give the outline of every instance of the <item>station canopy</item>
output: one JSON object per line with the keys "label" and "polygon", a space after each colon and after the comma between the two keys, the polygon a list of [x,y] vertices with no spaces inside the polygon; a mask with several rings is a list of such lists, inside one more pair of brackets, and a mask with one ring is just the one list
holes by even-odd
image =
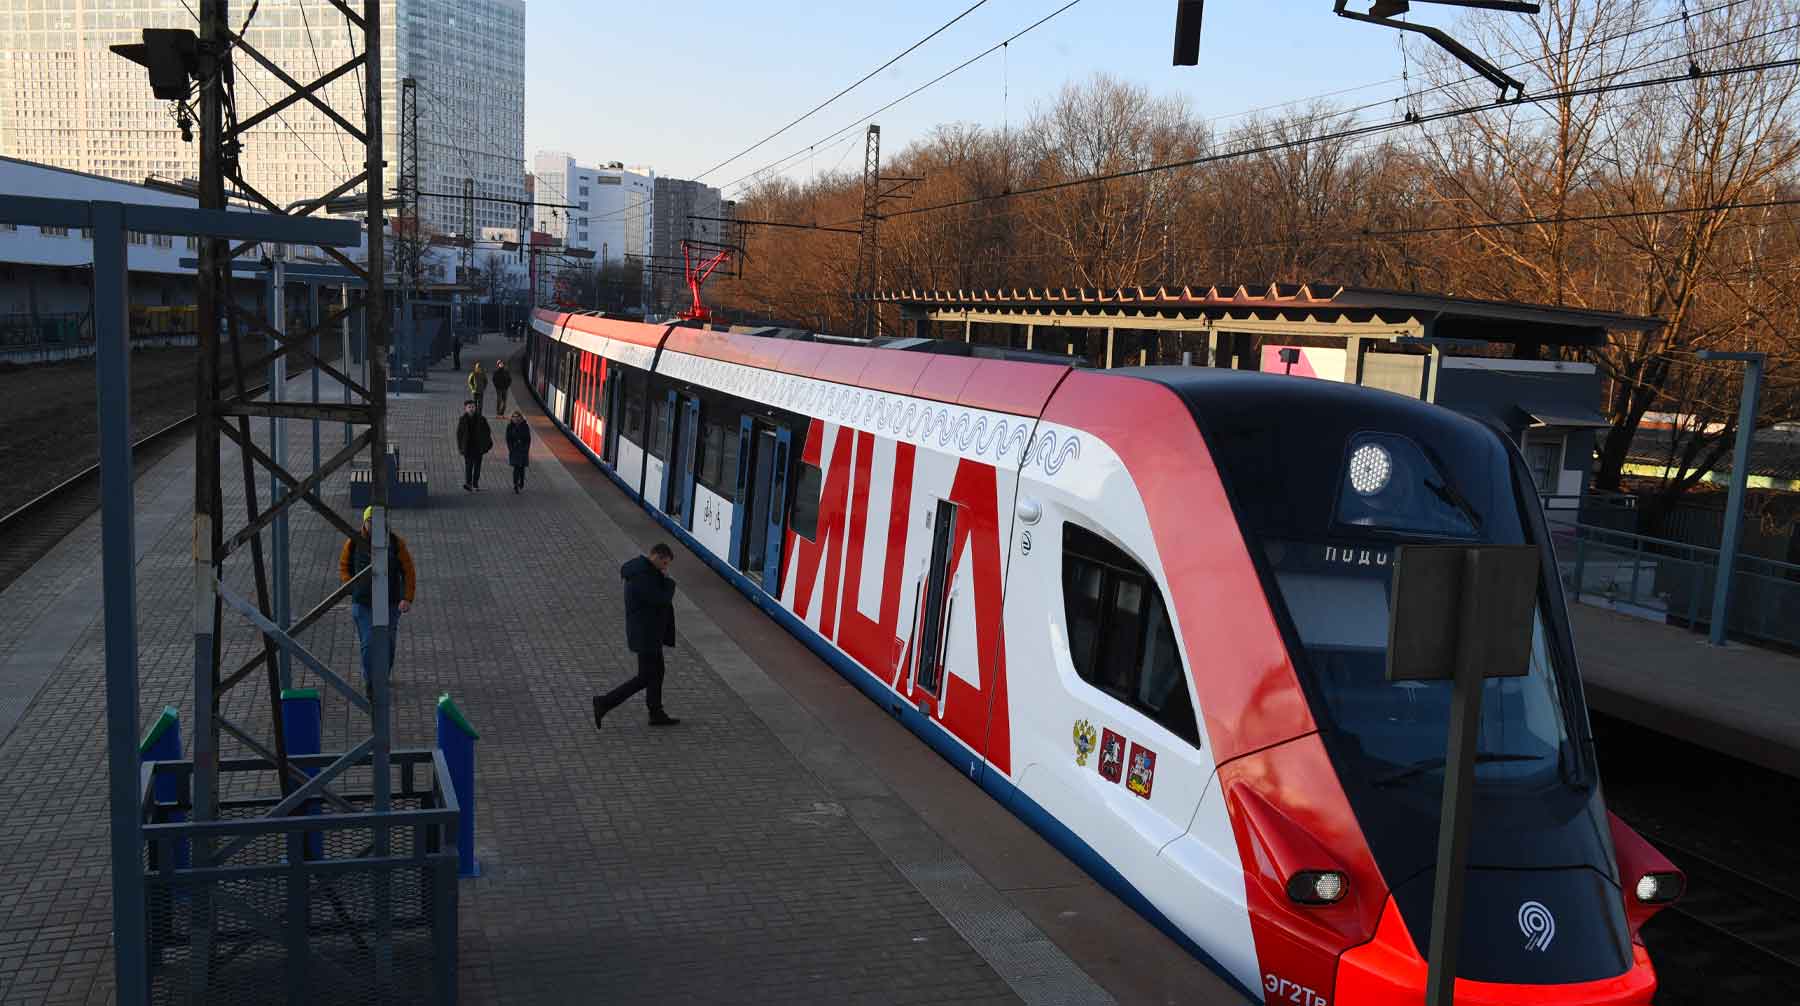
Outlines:
{"label": "station canopy", "polygon": [[1100,288],[1013,288],[982,290],[890,290],[867,295],[870,301],[898,306],[903,319],[1021,325],[1106,327],[1203,332],[1239,332],[1434,343],[1455,342],[1581,346],[1601,346],[1608,330],[1653,330],[1664,324],[1656,318],[1509,301],[1495,301],[1319,283]]}

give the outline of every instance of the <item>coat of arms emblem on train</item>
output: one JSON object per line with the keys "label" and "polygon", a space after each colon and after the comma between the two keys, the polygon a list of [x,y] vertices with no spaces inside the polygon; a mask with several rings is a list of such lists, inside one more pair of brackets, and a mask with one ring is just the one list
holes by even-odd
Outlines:
{"label": "coat of arms emblem on train", "polygon": [[1076,765],[1084,767],[1087,763],[1087,758],[1094,748],[1096,741],[1096,730],[1089,721],[1083,719],[1075,722],[1073,726],[1073,737],[1076,754]]}
{"label": "coat of arms emblem on train", "polygon": [[1151,797],[1156,759],[1155,752],[1134,743],[1132,747],[1126,784],[1127,788],[1135,794],[1146,799]]}
{"label": "coat of arms emblem on train", "polygon": [[1097,768],[1100,776],[1110,783],[1118,783],[1122,777],[1126,751],[1125,738],[1109,728],[1103,732]]}

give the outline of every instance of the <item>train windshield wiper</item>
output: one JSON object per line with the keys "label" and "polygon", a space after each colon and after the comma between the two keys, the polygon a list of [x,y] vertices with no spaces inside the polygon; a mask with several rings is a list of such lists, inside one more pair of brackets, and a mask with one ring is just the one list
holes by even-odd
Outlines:
{"label": "train windshield wiper", "polygon": [[[1443,768],[1446,761],[1445,756],[1437,756],[1432,758],[1424,759],[1373,780],[1371,785],[1378,787],[1387,787],[1432,770]],[[1543,755],[1512,753],[1484,753],[1477,753],[1475,760],[1477,764],[1500,762],[1518,762],[1543,760]]]}
{"label": "train windshield wiper", "polygon": [[1458,510],[1468,520],[1472,530],[1479,531],[1482,525],[1481,519],[1468,502],[1447,480],[1441,483],[1434,483],[1429,478],[1422,480],[1425,487],[1444,502]]}

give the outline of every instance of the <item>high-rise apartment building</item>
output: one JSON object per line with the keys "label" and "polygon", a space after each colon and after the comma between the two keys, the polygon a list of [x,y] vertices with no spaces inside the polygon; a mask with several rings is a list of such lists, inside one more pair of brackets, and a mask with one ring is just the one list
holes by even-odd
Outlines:
{"label": "high-rise apartment building", "polygon": [[[142,28],[196,28],[197,0],[8,0],[0,6],[0,154],[135,182],[153,175],[172,180],[197,176],[198,149],[182,140],[167,103],[153,99],[144,69],[109,51],[109,45],[139,42]],[[421,217],[428,232],[452,234],[462,231],[464,179],[473,179],[476,195],[523,198],[524,0],[382,0],[381,84],[387,193],[394,193],[399,165],[400,79],[410,75],[417,83],[421,191],[455,195],[420,199]],[[283,206],[321,194],[362,169],[363,154],[348,135],[310,104],[302,101],[247,132],[241,157],[247,182]],[[363,41],[332,6],[319,0],[240,0],[230,6],[233,27],[249,20],[245,41],[304,84],[350,58]],[[248,119],[288,90],[245,53],[235,57],[237,118]],[[364,77],[359,70],[323,88],[322,98],[355,124],[363,115]],[[519,209],[513,205],[476,202],[475,227],[519,227]]]}
{"label": "high-rise apartment building", "polygon": [[696,181],[671,178],[658,178],[655,183],[651,251],[652,260],[660,266],[654,271],[653,298],[658,306],[666,308],[685,295],[682,277],[682,241],[689,240],[720,243],[727,228],[717,219],[728,216],[729,204],[722,200],[720,189]]}
{"label": "high-rise apartment building", "polygon": [[626,257],[642,257],[652,235],[652,209],[656,180],[653,171],[616,162],[603,167],[582,166],[564,151],[540,151],[533,160],[536,199],[548,204],[569,204],[563,208],[538,207],[536,211],[537,229],[561,239],[567,247],[593,250],[595,266],[622,263]]}

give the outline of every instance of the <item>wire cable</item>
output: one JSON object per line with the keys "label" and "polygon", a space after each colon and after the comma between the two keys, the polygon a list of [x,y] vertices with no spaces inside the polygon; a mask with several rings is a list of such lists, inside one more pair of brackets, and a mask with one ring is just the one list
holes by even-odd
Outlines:
{"label": "wire cable", "polygon": [[[1054,182],[1005,192],[948,201],[896,211],[883,216],[889,219],[1052,192],[1075,187],[1136,177],[1304,147],[1320,143],[1359,138],[1413,126],[1451,119],[1493,110],[1492,103],[1443,110],[1395,120],[1357,125],[1330,133],[1283,142],[1261,144],[1242,149]],[[1800,58],[1788,58],[1729,68],[1682,73],[1618,83],[1569,88],[1562,91],[1528,95],[1516,103],[1535,104],[1635,90],[1653,86],[1799,67]]]}
{"label": "wire cable", "polygon": [[786,125],[729,158],[694,177],[696,181],[741,158],[797,125],[844,96],[957,23],[977,9],[986,4],[989,0],[978,0],[956,16],[881,65]]}
{"label": "wire cable", "polygon": [[1069,0],[1059,8],[1011,36],[866,115],[795,153],[724,184],[721,189],[732,188],[747,180],[794,159],[811,147],[825,143],[862,124],[994,53],[1008,47],[1010,43],[1048,22],[1078,4],[1081,0]]}

